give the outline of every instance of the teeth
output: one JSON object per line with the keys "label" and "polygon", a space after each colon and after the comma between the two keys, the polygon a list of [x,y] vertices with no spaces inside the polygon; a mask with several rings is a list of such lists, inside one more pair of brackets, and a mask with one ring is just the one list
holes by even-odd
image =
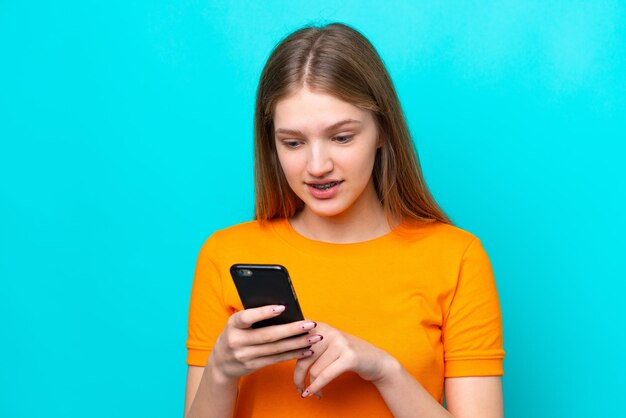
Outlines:
{"label": "teeth", "polygon": [[312,184],[310,185],[319,190],[326,190],[338,184],[338,182],[329,182],[331,183],[319,184]]}

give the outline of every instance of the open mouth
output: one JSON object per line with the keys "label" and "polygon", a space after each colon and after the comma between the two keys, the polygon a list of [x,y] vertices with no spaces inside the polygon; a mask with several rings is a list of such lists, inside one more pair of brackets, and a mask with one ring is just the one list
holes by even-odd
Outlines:
{"label": "open mouth", "polygon": [[340,181],[334,181],[332,182],[320,184],[315,184],[307,183],[307,185],[312,187],[318,190],[327,190],[335,186],[340,183],[342,182]]}

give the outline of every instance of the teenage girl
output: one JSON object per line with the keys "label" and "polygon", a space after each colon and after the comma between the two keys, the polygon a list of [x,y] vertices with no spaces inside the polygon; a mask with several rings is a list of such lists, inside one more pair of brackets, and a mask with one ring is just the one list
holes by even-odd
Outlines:
{"label": "teenage girl", "polygon": [[[492,268],[478,238],[452,225],[427,189],[396,92],[380,57],[364,35],[341,23],[320,27],[306,27],[291,34],[274,49],[265,66],[258,85],[255,115],[256,220],[215,232],[200,250],[191,296],[188,337],[188,372],[185,411],[187,417],[454,417],[495,418],[503,416],[501,380],[503,358],[501,316]],[[257,321],[281,315],[285,306],[267,306],[244,311],[228,270],[236,263],[281,264],[288,268],[306,320],[257,329],[250,328]]]}

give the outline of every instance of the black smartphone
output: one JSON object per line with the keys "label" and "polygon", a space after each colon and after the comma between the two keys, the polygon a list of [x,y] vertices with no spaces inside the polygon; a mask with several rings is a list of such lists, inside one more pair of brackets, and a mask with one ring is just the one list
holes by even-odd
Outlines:
{"label": "black smartphone", "polygon": [[252,325],[253,329],[271,325],[283,324],[303,320],[304,318],[287,270],[284,266],[274,264],[235,264],[229,269],[243,305],[247,309],[270,305],[283,305],[287,308],[283,313],[275,317],[260,321]]}

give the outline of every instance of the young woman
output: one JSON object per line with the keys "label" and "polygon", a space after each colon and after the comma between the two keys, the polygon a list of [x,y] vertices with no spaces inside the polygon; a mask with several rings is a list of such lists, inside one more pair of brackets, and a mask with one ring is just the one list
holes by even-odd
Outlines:
{"label": "young woman", "polygon": [[[192,291],[189,318],[187,393],[184,412],[190,417],[384,417],[467,417],[494,418],[503,416],[501,382],[503,354],[499,303],[491,267],[478,238],[452,225],[432,198],[424,182],[401,107],[387,71],[372,45],[357,31],[340,23],[319,28],[308,27],[291,34],[276,47],[264,67],[258,88],[255,117],[256,220],[215,232],[201,248]],[[230,265],[238,263],[277,264],[287,266],[307,320],[256,329],[251,324],[282,314],[283,305],[244,310],[229,274]]]}

